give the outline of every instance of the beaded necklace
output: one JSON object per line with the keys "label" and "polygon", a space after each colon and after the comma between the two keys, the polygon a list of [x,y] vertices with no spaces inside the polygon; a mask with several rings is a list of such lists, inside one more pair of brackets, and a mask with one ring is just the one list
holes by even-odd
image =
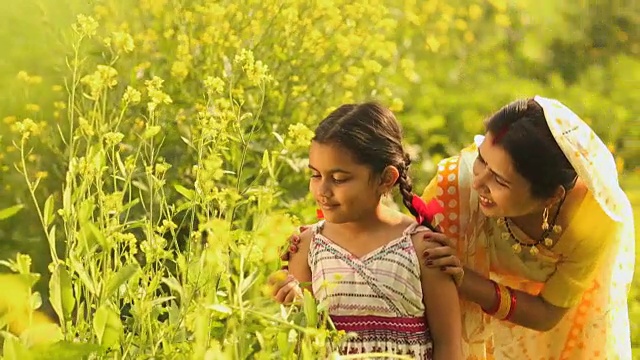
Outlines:
{"label": "beaded necklace", "polygon": [[540,239],[532,243],[524,242],[521,240],[512,232],[510,223],[513,223],[508,217],[502,217],[497,220],[498,225],[505,230],[501,236],[504,241],[512,239],[516,242],[512,246],[513,251],[517,254],[521,252],[523,247],[528,247],[531,255],[537,255],[539,251],[536,246],[542,243],[549,249],[553,244],[553,239],[549,236],[553,233],[558,234],[562,232],[562,227],[556,224],[560,211],[562,205],[566,197],[566,194],[562,199],[554,216],[550,224],[543,224],[543,233]]}

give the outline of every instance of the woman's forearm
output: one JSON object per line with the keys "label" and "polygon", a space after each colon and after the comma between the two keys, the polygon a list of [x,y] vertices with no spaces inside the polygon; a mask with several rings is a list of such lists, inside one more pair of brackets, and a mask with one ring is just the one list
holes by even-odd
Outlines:
{"label": "woman's forearm", "polygon": [[489,309],[494,307],[497,302],[497,296],[496,296],[493,283],[488,279],[478,274],[474,271],[465,267],[464,270],[464,278],[458,289],[460,296],[479,305],[484,309]]}
{"label": "woman's forearm", "polygon": [[[550,304],[540,297],[531,295],[521,291],[515,291],[514,294],[517,298],[516,307],[508,321],[524,327],[540,331],[547,331],[553,328],[562,318],[567,309],[557,307]],[[498,300],[494,285],[492,281],[478,274],[472,270],[465,268],[465,273],[464,278],[459,288],[459,292],[460,296],[479,305],[484,309],[492,309],[496,307]]]}

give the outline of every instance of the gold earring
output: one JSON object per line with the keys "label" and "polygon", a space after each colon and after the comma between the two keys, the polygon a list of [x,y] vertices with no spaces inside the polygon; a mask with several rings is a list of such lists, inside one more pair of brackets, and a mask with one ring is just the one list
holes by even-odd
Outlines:
{"label": "gold earring", "polygon": [[547,231],[549,228],[548,217],[549,219],[549,208],[547,207],[546,206],[543,212],[543,218],[542,225],[541,227],[543,231]]}

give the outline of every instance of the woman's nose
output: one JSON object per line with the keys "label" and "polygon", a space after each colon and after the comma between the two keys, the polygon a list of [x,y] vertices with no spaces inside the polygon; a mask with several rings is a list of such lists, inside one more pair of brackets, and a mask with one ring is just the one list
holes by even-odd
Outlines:
{"label": "woman's nose", "polygon": [[488,172],[486,169],[478,172],[473,175],[472,186],[473,190],[478,190],[486,186],[486,181]]}

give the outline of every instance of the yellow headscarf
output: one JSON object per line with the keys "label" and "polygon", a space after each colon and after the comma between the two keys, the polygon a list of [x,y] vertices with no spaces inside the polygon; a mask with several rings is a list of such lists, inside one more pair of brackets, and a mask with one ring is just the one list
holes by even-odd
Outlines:
{"label": "yellow headscarf", "polygon": [[556,141],[580,178],[584,181],[588,188],[607,215],[617,222],[621,222],[628,213],[627,198],[619,185],[616,163],[607,147],[589,126],[572,111],[557,100],[537,96],[533,99],[543,108],[547,123]]}

